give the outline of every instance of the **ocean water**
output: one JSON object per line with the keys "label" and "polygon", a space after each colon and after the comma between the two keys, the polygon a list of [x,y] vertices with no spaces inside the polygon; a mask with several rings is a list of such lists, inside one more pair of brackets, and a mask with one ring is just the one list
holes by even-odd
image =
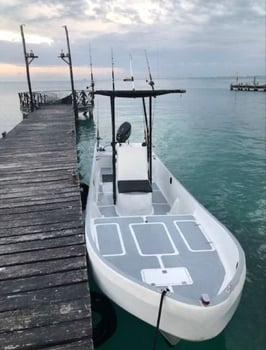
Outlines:
{"label": "ocean water", "polygon": [[[173,173],[198,200],[225,225],[233,232],[245,251],[247,263],[247,277],[240,304],[231,321],[223,332],[213,340],[197,343],[182,341],[174,348],[181,350],[262,350],[266,348],[265,316],[266,312],[266,263],[266,172],[266,152],[265,145],[266,123],[266,92],[229,91],[230,78],[210,78],[208,79],[189,79],[161,80],[155,83],[158,88],[183,88],[188,91],[182,95],[170,95],[156,98],[154,104],[154,143],[156,152]],[[83,182],[89,183],[91,162],[97,127],[104,144],[110,143],[110,108],[108,98],[97,97],[95,101],[94,119],[90,120],[81,114],[77,125],[78,155],[80,177]],[[98,348],[99,350],[122,349],[152,349],[154,328],[146,324],[114,305],[117,316],[117,329],[113,336]],[[8,131],[21,120],[17,92],[26,89],[26,83],[0,83],[0,132]],[[143,136],[143,126],[142,105],[135,101],[119,100],[117,106],[118,124],[126,120],[134,122],[131,140],[141,140]],[[69,82],[54,82],[52,86],[46,82],[34,82],[32,90],[69,89]],[[168,344],[159,336],[157,346],[158,350],[169,349]],[[111,88],[111,82],[96,81],[96,88]],[[76,89],[86,88],[88,81],[76,82]],[[136,87],[143,87],[143,83],[136,81]],[[117,88],[123,83],[117,82]]]}

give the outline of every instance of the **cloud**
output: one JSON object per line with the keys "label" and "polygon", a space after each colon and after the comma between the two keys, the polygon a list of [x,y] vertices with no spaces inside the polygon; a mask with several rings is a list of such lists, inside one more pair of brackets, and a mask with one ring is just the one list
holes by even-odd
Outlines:
{"label": "cloud", "polygon": [[23,60],[19,25],[25,24],[24,30],[28,49],[32,48],[39,58],[34,64],[42,67],[58,65],[58,54],[62,48],[66,51],[66,43],[63,25],[68,25],[73,62],[78,67],[88,68],[89,62],[89,44],[93,49],[93,59],[95,67],[100,68],[110,65],[110,50],[114,50],[117,66],[121,67],[121,71],[128,69],[130,52],[133,56],[136,74],[141,74],[146,69],[145,64],[144,49],[148,50],[151,63],[161,75],[164,70],[169,75],[213,74],[218,75],[232,74],[242,68],[244,74],[254,74],[255,69],[263,75],[265,68],[265,0],[221,0],[217,2],[212,0],[93,0],[23,0],[1,0],[0,5],[0,44],[1,52],[0,63],[23,64]]}
{"label": "cloud", "polygon": [[[21,42],[21,34],[18,32],[13,32],[9,30],[0,30],[0,41],[15,42]],[[52,44],[53,40],[53,39],[39,35],[33,34],[31,34],[27,36],[27,42],[30,44],[43,44],[41,43],[50,44],[48,45]]]}

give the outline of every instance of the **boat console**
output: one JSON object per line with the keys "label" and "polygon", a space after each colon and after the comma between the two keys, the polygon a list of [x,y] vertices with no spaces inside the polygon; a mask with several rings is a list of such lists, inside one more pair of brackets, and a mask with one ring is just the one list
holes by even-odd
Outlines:
{"label": "boat console", "polygon": [[144,213],[148,215],[152,214],[152,188],[148,178],[147,146],[140,143],[118,143],[116,146],[116,172],[117,176],[116,179],[117,183],[116,208],[118,215],[125,216],[139,215]]}

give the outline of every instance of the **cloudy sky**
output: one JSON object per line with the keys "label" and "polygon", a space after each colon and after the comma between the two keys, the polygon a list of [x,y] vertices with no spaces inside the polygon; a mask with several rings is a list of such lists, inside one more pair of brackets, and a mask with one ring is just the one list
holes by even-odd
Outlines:
{"label": "cloudy sky", "polygon": [[134,75],[138,78],[147,72],[145,56],[145,49],[148,54],[152,71],[154,77],[228,76],[233,75],[265,75],[265,0],[92,0],[0,0],[0,80],[16,80],[25,79],[25,71],[20,30],[20,25],[24,24],[24,30],[28,51],[32,50],[40,57],[31,63],[31,74],[37,79],[63,79],[67,77],[67,66],[57,57],[61,50],[66,51],[66,38],[63,26],[68,25],[75,79],[89,78],[89,49],[91,45],[94,74],[101,77],[110,74],[111,58],[111,50],[113,50],[116,74],[126,75],[129,71],[129,56],[132,55]]}

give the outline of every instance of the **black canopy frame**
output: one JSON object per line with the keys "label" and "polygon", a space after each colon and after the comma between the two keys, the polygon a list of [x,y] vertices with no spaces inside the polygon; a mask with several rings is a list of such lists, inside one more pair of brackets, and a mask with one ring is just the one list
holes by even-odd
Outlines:
{"label": "black canopy frame", "polygon": [[[116,142],[115,102],[115,98],[141,98],[143,103],[146,131],[147,152],[148,164],[148,178],[151,185],[152,183],[152,119],[152,98],[156,98],[158,96],[174,93],[182,94],[186,92],[186,90],[179,89],[175,89],[145,90],[114,90],[98,90],[94,91],[94,95],[100,95],[110,97],[111,113],[112,135],[112,150],[113,184],[113,203],[116,204],[116,148],[115,150]],[[146,102],[145,98],[148,98],[149,105],[148,106],[148,114],[147,116]]]}

